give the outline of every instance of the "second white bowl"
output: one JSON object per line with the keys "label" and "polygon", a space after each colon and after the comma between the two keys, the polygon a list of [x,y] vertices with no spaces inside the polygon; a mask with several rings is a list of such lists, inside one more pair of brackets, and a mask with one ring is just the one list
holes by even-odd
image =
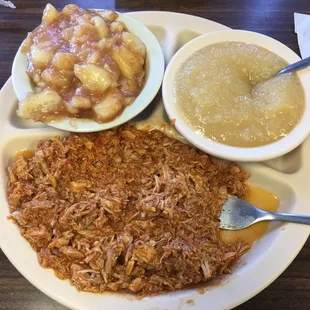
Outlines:
{"label": "second white bowl", "polygon": [[236,161],[261,161],[271,159],[288,153],[302,143],[308,135],[310,131],[310,69],[305,69],[297,73],[304,89],[305,97],[305,110],[301,119],[294,129],[285,137],[277,141],[267,145],[256,147],[236,147],[226,145],[196,134],[184,120],[178,111],[174,102],[173,85],[176,74],[184,62],[195,52],[209,45],[221,42],[235,41],[258,45],[276,54],[285,60],[290,64],[299,61],[300,57],[288,47],[276,40],[267,36],[254,32],[239,30],[223,30],[203,35],[191,41],[185,45],[174,55],[167,68],[164,77],[162,91],[165,108],[170,120],[174,121],[176,129],[191,143],[200,149],[210,154],[220,158]]}

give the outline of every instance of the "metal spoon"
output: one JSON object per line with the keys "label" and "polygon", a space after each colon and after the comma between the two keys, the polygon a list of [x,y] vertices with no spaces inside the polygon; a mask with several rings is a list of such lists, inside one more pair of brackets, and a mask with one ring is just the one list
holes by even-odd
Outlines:
{"label": "metal spoon", "polygon": [[297,62],[290,65],[289,65],[278,72],[277,71],[276,76],[282,75],[283,74],[292,72],[300,70],[309,66],[310,66],[310,57],[308,57],[302,60]]}
{"label": "metal spoon", "polygon": [[222,208],[221,214],[219,218],[220,222],[220,228],[227,230],[238,230],[243,229],[250,226],[255,223],[262,221],[278,221],[296,223],[305,224],[310,225],[310,216],[299,215],[283,213],[275,212],[268,212],[255,207],[247,201],[237,198],[229,197],[224,204]]}

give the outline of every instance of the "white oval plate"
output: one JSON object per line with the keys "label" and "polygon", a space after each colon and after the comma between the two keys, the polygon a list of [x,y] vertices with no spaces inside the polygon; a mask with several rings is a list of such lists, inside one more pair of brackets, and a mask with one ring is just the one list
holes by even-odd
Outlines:
{"label": "white oval plate", "polygon": [[[44,125],[16,118],[17,99],[10,79],[0,92],[0,104],[2,108],[0,116],[0,245],[2,250],[16,268],[34,285],[43,292],[55,300],[72,309],[87,310],[114,310],[118,309],[147,310],[180,310],[184,309],[213,310],[231,309],[255,295],[276,279],[291,262],[298,253],[309,235],[309,227],[294,224],[280,225],[271,225],[268,231],[247,255],[243,256],[231,275],[218,284],[208,284],[202,285],[206,290],[202,295],[197,288],[189,289],[154,297],[137,300],[130,295],[122,294],[92,294],[79,292],[66,281],[62,281],[53,275],[53,271],[44,269],[39,265],[36,254],[25,239],[21,237],[19,229],[7,219],[9,213],[6,195],[7,173],[6,169],[15,153],[22,149],[34,147],[38,139],[49,138],[65,133]],[[268,163],[271,168],[258,164],[251,164],[246,166],[252,173],[251,182],[276,194],[281,200],[280,210],[305,214],[309,213],[309,202],[310,198],[308,189],[310,165],[310,139],[307,139],[299,150],[291,156],[300,156],[300,167],[290,166],[294,157],[279,158],[279,161]],[[189,40],[201,34],[228,28],[208,20],[188,15],[164,12],[136,12],[128,15],[149,26],[161,42],[167,63],[176,50]],[[141,121],[153,124],[160,124],[167,120],[161,98],[158,97],[147,110],[138,116]],[[277,166],[293,173],[287,174],[276,171]]]}
{"label": "white oval plate", "polygon": [[[134,102],[127,107],[125,109],[120,116],[109,122],[103,123],[98,123],[92,120],[88,119],[71,118],[69,117],[59,120],[55,120],[48,123],[47,124],[52,127],[67,131],[76,132],[94,132],[109,129],[120,125],[130,120],[143,111],[152,101],[156,95],[161,85],[164,71],[164,59],[161,47],[157,39],[149,29],[139,22],[134,19],[122,14],[119,14],[118,19],[124,22],[128,30],[139,37],[145,45],[147,53],[146,66],[146,82],[141,92]],[[21,47],[20,47],[14,59],[12,69],[12,77],[14,89],[17,97],[21,102],[28,94],[33,92],[34,90],[29,77],[26,72],[27,64],[27,56],[21,52]]]}

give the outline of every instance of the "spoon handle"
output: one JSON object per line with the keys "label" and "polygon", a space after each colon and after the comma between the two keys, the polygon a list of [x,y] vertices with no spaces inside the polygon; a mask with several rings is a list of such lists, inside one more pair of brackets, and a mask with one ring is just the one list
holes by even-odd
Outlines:
{"label": "spoon handle", "polygon": [[308,57],[304,59],[288,66],[278,72],[276,75],[277,76],[281,75],[281,74],[293,72],[304,68],[310,66],[310,57]]}
{"label": "spoon handle", "polygon": [[266,219],[270,220],[274,220],[278,221],[296,223],[310,225],[310,216],[302,215],[289,214],[285,213],[275,212],[269,212]]}

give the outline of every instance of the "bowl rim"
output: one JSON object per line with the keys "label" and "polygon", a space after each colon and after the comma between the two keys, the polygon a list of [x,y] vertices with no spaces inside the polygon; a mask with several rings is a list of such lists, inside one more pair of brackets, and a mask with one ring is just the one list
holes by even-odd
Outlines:
{"label": "bowl rim", "polygon": [[231,41],[255,44],[264,48],[278,55],[289,63],[299,61],[300,57],[288,47],[282,43],[268,36],[255,32],[243,30],[223,30],[210,33],[200,36],[184,45],[173,57],[167,67],[165,73],[162,88],[163,101],[167,113],[170,119],[174,124],[176,129],[192,144],[198,148],[214,156],[225,159],[243,162],[255,162],[267,160],[281,156],[293,150],[304,141],[310,132],[310,89],[306,87],[306,81],[310,82],[310,69],[299,71],[297,73],[303,87],[305,96],[305,105],[304,112],[299,122],[287,136],[279,140],[266,145],[255,147],[238,147],[226,145],[196,134],[186,123],[176,108],[173,99],[172,87],[175,75],[179,68],[190,55],[206,46],[217,43]]}
{"label": "bowl rim", "polygon": [[[109,122],[103,123],[98,123],[92,120],[68,117],[58,120],[51,121],[45,124],[52,127],[66,131],[75,132],[93,132],[110,129],[125,123],[129,121],[143,111],[152,101],[160,89],[163,79],[165,64],[164,56],[160,44],[154,34],[144,25],[132,17],[117,12],[118,14],[118,20],[124,22],[129,32],[133,33],[139,37],[146,47],[147,52],[146,63],[146,70],[147,75],[145,83],[138,97],[128,106],[124,110],[121,115]],[[23,100],[29,93],[34,92],[35,88],[32,84],[26,72],[27,60],[27,56],[21,52],[22,42],[14,58],[12,68],[12,79],[14,91],[19,101]],[[22,73],[20,68],[23,68]]]}

